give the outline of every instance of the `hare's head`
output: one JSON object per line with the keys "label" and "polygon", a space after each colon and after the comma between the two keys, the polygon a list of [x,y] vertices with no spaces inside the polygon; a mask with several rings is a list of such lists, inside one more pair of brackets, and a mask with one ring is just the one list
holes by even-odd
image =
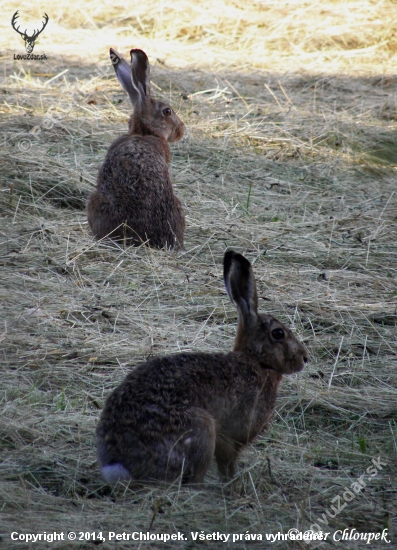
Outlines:
{"label": "hare's head", "polygon": [[227,292],[232,302],[236,305],[238,312],[238,325],[234,351],[244,352],[259,362],[262,368],[272,369],[282,374],[290,374],[301,371],[308,359],[306,348],[292,332],[292,331],[272,316],[257,313],[258,301],[255,279],[250,262],[243,256],[233,251],[227,251],[224,257],[224,279]]}
{"label": "hare's head", "polygon": [[145,52],[139,49],[133,49],[130,51],[131,57],[131,65],[111,47],[110,50],[110,57],[118,79],[123,88],[129,95],[134,110],[129,122],[130,130],[129,134],[150,135],[154,135],[163,138],[170,143],[180,140],[184,133],[184,124],[169,105],[163,102],[153,99],[150,94],[150,70],[149,61]]}

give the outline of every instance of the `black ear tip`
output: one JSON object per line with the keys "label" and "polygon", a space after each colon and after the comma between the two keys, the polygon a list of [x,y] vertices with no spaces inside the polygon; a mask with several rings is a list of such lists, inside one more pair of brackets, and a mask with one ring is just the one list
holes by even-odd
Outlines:
{"label": "black ear tip", "polygon": [[230,249],[226,251],[224,255],[224,264],[226,261],[230,261],[236,253],[235,252],[234,250]]}
{"label": "black ear tip", "polygon": [[251,264],[242,254],[238,253],[233,250],[228,250],[224,255],[224,275],[225,283],[234,269],[236,269],[245,277],[249,277],[251,273]]}
{"label": "black ear tip", "polygon": [[248,267],[251,265],[248,259],[246,258],[241,254],[233,250],[229,250],[225,253],[224,258],[224,264],[234,261],[240,264]]}
{"label": "black ear tip", "polygon": [[112,48],[110,48],[109,52],[109,56],[111,60],[113,65],[117,65],[121,60],[120,56],[116,50]]}
{"label": "black ear tip", "polygon": [[146,54],[143,50],[136,48],[134,48],[130,50],[131,61],[134,57],[141,59],[142,60],[148,61],[148,58]]}
{"label": "black ear tip", "polygon": [[223,263],[224,269],[224,277],[229,272],[233,259],[236,253],[235,254],[234,250],[229,250],[225,252],[224,257]]}
{"label": "black ear tip", "polygon": [[235,261],[242,265],[249,267],[251,265],[249,261],[242,254],[238,253],[231,249],[227,251],[226,251],[224,255],[224,266],[229,265],[233,261]]}

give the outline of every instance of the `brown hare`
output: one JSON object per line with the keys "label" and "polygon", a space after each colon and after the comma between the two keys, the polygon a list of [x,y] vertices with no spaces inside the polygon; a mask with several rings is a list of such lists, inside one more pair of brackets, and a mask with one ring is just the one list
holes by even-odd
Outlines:
{"label": "brown hare", "polygon": [[147,56],[141,49],[131,49],[131,65],[111,47],[110,55],[118,79],[124,89],[128,93],[133,106],[133,113],[129,119],[129,132],[115,140],[109,148],[107,155],[98,175],[97,188],[89,197],[87,205],[88,222],[95,237],[101,239],[107,236],[116,241],[123,241],[130,245],[138,245],[144,242],[153,247],[175,249],[183,248],[183,240],[185,224],[184,213],[179,199],[175,196],[169,173],[170,149],[168,144],[181,139],[184,133],[184,124],[168,104],[153,99],[150,94],[149,63]]}
{"label": "brown hare", "polygon": [[257,313],[258,302],[255,279],[250,262],[240,254],[228,250],[224,257],[224,279],[227,292],[238,311],[237,334],[233,351],[228,353],[185,353],[152,359],[134,368],[108,398],[101,416],[97,430],[99,463],[104,479],[110,483],[119,480],[156,480],[172,482],[180,476],[183,483],[202,483],[214,456],[223,479],[231,479],[236,473],[237,459],[241,449],[267,428],[274,409],[278,387],[283,375],[301,371],[307,359],[307,352],[304,346],[291,331],[274,317]]}

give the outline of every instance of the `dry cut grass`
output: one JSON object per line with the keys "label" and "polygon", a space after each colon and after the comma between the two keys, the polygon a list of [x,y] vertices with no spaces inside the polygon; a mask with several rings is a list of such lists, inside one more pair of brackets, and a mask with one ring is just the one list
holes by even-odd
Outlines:
{"label": "dry cut grass", "polygon": [[[327,524],[325,531],[356,528],[360,531],[396,530],[396,320],[396,205],[396,101],[394,9],[392,2],[269,3],[152,2],[145,3],[90,2],[49,7],[41,3],[8,3],[6,9],[37,18],[47,9],[52,21],[35,48],[48,54],[47,63],[15,62],[11,53],[22,50],[22,42],[10,27],[3,36],[7,50],[3,55],[0,226],[2,255],[0,487],[1,541],[10,548],[10,532],[125,531],[184,532],[189,539],[175,548],[205,547],[190,539],[190,532],[267,533]],[[134,365],[153,355],[176,353],[183,350],[224,351],[232,348],[237,315],[226,295],[222,280],[222,255],[228,246],[246,254],[255,267],[261,308],[292,326],[309,348],[310,362],[303,373],[283,380],[272,427],[242,454],[238,478],[229,487],[220,485],[215,469],[209,473],[206,489],[197,491],[177,486],[133,488],[120,484],[111,489],[100,480],[95,454],[95,427],[106,397]],[[147,50],[153,65],[152,76],[157,95],[170,100],[187,124],[187,137],[173,147],[172,175],[187,215],[186,254],[172,254],[143,247],[125,249],[93,240],[86,224],[85,202],[110,142],[125,130],[130,105],[111,72],[107,72],[106,45],[114,45],[126,54],[131,41]],[[336,515],[331,506],[361,475],[367,486]],[[379,456],[383,465],[370,480],[367,470]],[[77,543],[42,543],[41,548],[75,547]],[[246,541],[223,546],[246,549]],[[348,548],[364,548],[364,543],[351,541]],[[27,548],[16,541],[11,548]],[[274,547],[290,547],[284,541]]]}
{"label": "dry cut grass", "polygon": [[15,49],[21,47],[21,39],[7,23],[14,11],[19,10],[21,29],[37,28],[45,10],[49,12],[50,22],[39,40],[40,47],[55,54],[77,55],[88,63],[103,60],[104,46],[119,47],[126,50],[133,44],[142,46],[154,56],[175,66],[183,67],[194,64],[198,67],[232,68],[238,66],[250,72],[255,67],[282,74],[290,71],[355,74],[371,73],[382,74],[394,74],[397,46],[395,3],[391,0],[361,0],[312,2],[290,1],[267,1],[239,2],[228,0],[194,2],[182,0],[170,2],[156,0],[124,2],[120,0],[104,1],[89,0],[82,5],[73,2],[48,5],[40,1],[29,2],[13,0],[7,3],[2,40],[5,47]]}

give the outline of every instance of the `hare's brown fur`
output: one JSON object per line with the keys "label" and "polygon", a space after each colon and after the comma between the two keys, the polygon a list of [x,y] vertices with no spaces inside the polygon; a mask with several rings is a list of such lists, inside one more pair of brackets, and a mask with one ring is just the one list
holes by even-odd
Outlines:
{"label": "hare's brown fur", "polygon": [[[114,240],[138,245],[144,242],[154,247],[181,248],[183,244],[185,221],[183,209],[180,200],[175,196],[168,168],[170,157],[169,142],[180,140],[184,132],[184,124],[167,104],[150,98],[149,83],[149,66],[146,55],[140,50],[131,50],[132,60],[137,59],[130,67],[124,59],[111,49],[116,58],[115,69],[120,82],[129,94],[135,108],[129,122],[129,132],[115,141],[110,147],[98,175],[97,188],[90,196],[87,205],[88,222],[95,237],[99,239],[108,236]],[[128,70],[131,70],[132,78],[128,78]]]}
{"label": "hare's brown fur", "polygon": [[[181,475],[184,482],[201,482],[215,454],[220,473],[227,478],[235,474],[237,456],[239,451],[267,426],[273,412],[278,385],[282,374],[269,369],[259,369],[255,361],[247,361],[245,354],[235,352],[227,354],[181,354],[174,356],[153,359],[136,368],[113,393],[106,404],[98,430],[98,437],[103,443],[104,452],[100,452],[102,464],[118,463],[123,455],[123,465],[135,479],[146,480],[158,479],[171,481]],[[111,413],[117,406],[118,416]],[[182,465],[185,458],[185,465],[182,472]]]}
{"label": "hare's brown fur", "polygon": [[239,451],[266,428],[273,413],[278,388],[282,375],[300,371],[308,357],[305,348],[288,328],[271,316],[258,314],[255,282],[249,262],[242,256],[231,251],[225,255],[225,281],[229,295],[237,305],[239,316],[238,333],[234,351],[226,354],[184,353],[172,356],[155,358],[135,368],[108,398],[97,429],[98,443],[98,457],[103,475],[108,482],[123,479],[173,481],[180,475],[183,483],[198,483],[202,482],[214,456],[223,479],[235,476]]}

